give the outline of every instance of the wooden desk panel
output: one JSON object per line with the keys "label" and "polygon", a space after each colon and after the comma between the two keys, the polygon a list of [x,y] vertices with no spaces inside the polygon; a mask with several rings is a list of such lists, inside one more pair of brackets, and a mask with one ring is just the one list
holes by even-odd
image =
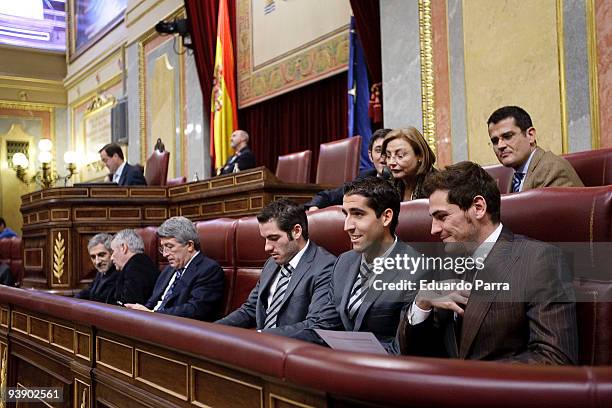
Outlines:
{"label": "wooden desk panel", "polygon": [[289,198],[298,202],[307,202],[316,192],[332,186],[283,183],[263,166],[246,171],[171,187],[125,187],[81,184],[74,187],[41,190],[22,196],[21,212],[23,216],[24,264],[25,271],[22,286],[46,290],[60,294],[71,294],[91,281],[93,274],[86,247],[88,240],[98,232],[112,233],[125,228],[138,228],[158,225],[171,216],[181,215],[195,221],[225,217],[239,217],[256,214],[267,204],[280,198]]}

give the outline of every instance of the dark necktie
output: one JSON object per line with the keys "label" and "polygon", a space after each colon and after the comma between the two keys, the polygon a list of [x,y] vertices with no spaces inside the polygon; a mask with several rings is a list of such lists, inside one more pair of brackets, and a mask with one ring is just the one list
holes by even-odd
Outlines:
{"label": "dark necktie", "polygon": [[163,299],[159,309],[160,309],[164,308],[167,302],[170,298],[185,270],[185,268],[180,268],[175,271],[175,278],[166,294]]}
{"label": "dark necktie", "polygon": [[348,315],[351,320],[356,316],[359,309],[362,304],[368,289],[368,282],[370,278],[373,274],[365,262],[362,262],[360,266],[360,271],[356,280],[352,288],[347,308]]}
{"label": "dark necktie", "polygon": [[270,304],[266,311],[266,319],[264,325],[264,329],[273,328],[277,326],[277,320],[279,311],[293,271],[293,267],[288,264],[282,266],[279,273],[281,274]]}
{"label": "dark necktie", "polygon": [[512,183],[512,192],[514,193],[519,192],[520,186],[523,179],[525,175],[525,173],[517,172],[515,172],[513,176]]}

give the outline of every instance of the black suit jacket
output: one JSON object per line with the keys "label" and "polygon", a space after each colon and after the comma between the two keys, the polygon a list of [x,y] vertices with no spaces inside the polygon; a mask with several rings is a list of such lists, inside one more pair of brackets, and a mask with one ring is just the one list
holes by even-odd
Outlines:
{"label": "black suit jacket", "polygon": [[[349,318],[347,308],[350,298],[350,293],[359,273],[361,261],[361,253],[354,251],[349,251],[339,256],[333,268],[331,285],[329,289],[328,300],[314,324],[313,329],[372,332],[387,350],[392,351],[395,346],[395,337],[402,309],[406,303],[413,301],[417,290],[376,290],[372,286],[368,291],[354,321]],[[408,271],[397,269],[385,271],[376,277],[382,282],[399,282],[403,279],[417,281],[425,275],[426,271],[418,270],[413,274]],[[389,258],[406,255],[410,257],[420,257],[420,254],[407,244],[398,240]],[[292,336],[296,338],[320,344],[325,344],[313,330],[304,329]]]}
{"label": "black suit jacket", "polygon": [[[266,332],[280,335],[289,336],[304,328],[312,326],[326,302],[328,289],[333,265],[337,258],[310,240],[307,248],[292,275],[285,293],[277,319],[277,327],[264,330]],[[248,299],[241,307],[216,323],[239,327],[263,329],[266,317],[267,302],[271,285],[278,273],[280,268],[271,257],[264,265],[259,281],[250,294]]]}
{"label": "black suit jacket", "polygon": [[126,162],[121,175],[118,185],[120,186],[147,185],[146,180],[140,167],[131,165]]}
{"label": "black suit jacket", "polygon": [[[223,297],[224,277],[223,271],[217,262],[205,256],[200,252],[191,262],[174,289],[169,300],[164,307],[157,310],[157,312],[189,318],[212,321],[216,318]],[[174,268],[168,266],[162,272],[157,280],[152,294],[145,306],[152,310],[161,298],[175,272]]]}
{"label": "black suit jacket", "polygon": [[[307,209],[311,207],[315,206],[319,208],[324,208],[335,205],[342,205],[343,201],[344,190],[344,186],[342,185],[338,187],[333,189],[325,190],[319,192],[308,202],[303,205]],[[369,169],[361,172],[357,179],[367,178],[372,177],[376,177],[377,173],[376,169]]]}
{"label": "black suit jacket", "polygon": [[248,146],[241,150],[238,154],[235,154],[229,158],[222,168],[221,175],[228,174],[232,173],[237,164],[239,171],[250,169],[256,167],[256,161],[254,155]]}
{"label": "black suit jacket", "polygon": [[157,266],[146,254],[134,254],[128,261],[118,275],[116,283],[115,300],[121,304],[134,303],[144,304],[150,297],[159,274],[159,270]]}
{"label": "black suit jacket", "polygon": [[464,359],[508,361],[545,364],[576,364],[578,360],[578,340],[573,289],[569,270],[562,253],[557,247],[514,234],[505,226],[485,261],[483,270],[477,272],[476,279],[488,283],[509,283],[509,290],[472,290],[462,319],[459,346],[456,339],[454,315],[451,311],[434,309],[426,321],[412,327],[404,317],[398,332],[403,354],[436,355],[428,347],[441,341],[447,357]]}
{"label": "black suit jacket", "polygon": [[115,293],[116,282],[119,274],[114,265],[104,274],[98,272],[88,288],[84,289],[76,294],[75,298],[90,300],[105,303],[112,304],[116,304]]}

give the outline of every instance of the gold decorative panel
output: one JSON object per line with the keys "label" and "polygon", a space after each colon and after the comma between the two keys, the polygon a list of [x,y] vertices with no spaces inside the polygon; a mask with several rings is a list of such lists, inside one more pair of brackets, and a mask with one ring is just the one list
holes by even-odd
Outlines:
{"label": "gold decorative panel", "polygon": [[19,332],[23,333],[27,335],[28,333],[28,316],[24,314],[19,312],[13,311],[12,313],[11,326],[13,330]]}

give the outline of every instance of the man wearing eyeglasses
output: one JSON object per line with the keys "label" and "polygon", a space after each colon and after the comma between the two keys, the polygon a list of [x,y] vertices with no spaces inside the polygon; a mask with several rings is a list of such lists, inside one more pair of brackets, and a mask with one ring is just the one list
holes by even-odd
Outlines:
{"label": "man wearing eyeglasses", "polygon": [[157,234],[160,239],[160,250],[169,262],[169,266],[164,269],[157,280],[153,293],[145,305],[139,304],[126,304],[125,306],[131,309],[162,313],[177,316],[209,321],[214,319],[222,301],[223,293],[224,277],[222,269],[217,262],[203,255],[201,251],[199,237],[193,223],[187,218],[178,216],[170,218],[159,227]]}
{"label": "man wearing eyeglasses", "polygon": [[510,192],[519,192],[541,187],[561,186],[566,187],[580,187],[584,186],[576,172],[567,160],[537,146],[536,137],[536,130],[533,126],[530,115],[520,107],[514,106],[505,106],[492,113],[487,122],[489,135],[493,149],[499,161],[503,165],[514,169]]}
{"label": "man wearing eyeglasses", "polygon": [[303,206],[285,199],[281,199],[268,204],[257,217],[261,237],[265,240],[265,251],[271,255],[263,267],[259,281],[242,306],[216,323],[243,328],[256,328],[260,331],[280,335],[289,336],[304,328],[311,327],[318,316],[322,307],[326,304],[331,273],[336,257],[317,245],[308,238],[308,222]]}

